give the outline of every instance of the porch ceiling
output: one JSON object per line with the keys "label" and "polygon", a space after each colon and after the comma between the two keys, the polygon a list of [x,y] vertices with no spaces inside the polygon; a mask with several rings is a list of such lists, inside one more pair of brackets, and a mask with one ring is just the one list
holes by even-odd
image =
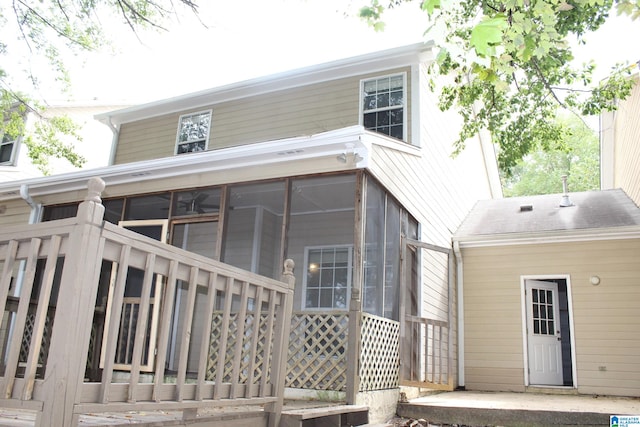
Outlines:
{"label": "porch ceiling", "polygon": [[[26,192],[32,197],[85,189],[89,178],[97,176],[103,179],[107,186],[176,177],[205,172],[222,171],[251,167],[263,167],[275,164],[283,164],[283,170],[287,171],[285,164],[302,160],[335,157],[336,171],[363,168],[367,167],[370,153],[371,139],[379,138],[358,125],[318,134],[239,146],[223,149],[105,167],[45,177],[41,177],[0,183],[0,201],[12,200],[21,198],[21,191]],[[343,162],[338,159],[339,155],[356,151],[360,159],[356,162]]]}

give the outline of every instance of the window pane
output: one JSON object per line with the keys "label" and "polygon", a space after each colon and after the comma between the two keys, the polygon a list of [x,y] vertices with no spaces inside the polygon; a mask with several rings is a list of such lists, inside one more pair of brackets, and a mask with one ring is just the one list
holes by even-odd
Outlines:
{"label": "window pane", "polygon": [[383,126],[388,126],[390,122],[390,112],[388,111],[382,111],[377,113],[377,125],[378,127]]}
{"label": "window pane", "polygon": [[389,106],[389,94],[387,93],[381,93],[383,94],[378,94],[376,98],[377,108],[384,108]]}
{"label": "window pane", "polygon": [[365,96],[364,101],[364,105],[363,103],[364,110],[368,110],[375,109],[376,107],[376,96],[372,95],[368,96]]}
{"label": "window pane", "polygon": [[331,265],[327,264],[323,264],[323,267],[327,267],[321,270],[320,279],[320,286],[322,287],[326,287],[333,288],[334,286],[334,280],[333,269]]}
{"label": "window pane", "polygon": [[390,88],[391,90],[402,89],[403,87],[403,76],[399,75],[395,76],[390,77]]}
{"label": "window pane", "polygon": [[320,292],[320,297],[319,308],[333,308],[333,289],[331,288],[329,289],[321,289]]}
{"label": "window pane", "polygon": [[347,308],[347,289],[345,288],[339,288],[341,289],[336,289],[334,292],[334,308],[345,309]]}
{"label": "window pane", "polygon": [[380,92],[385,92],[389,91],[390,86],[390,82],[389,78],[383,78],[377,80],[377,86],[378,84],[377,90],[380,94]]}
{"label": "window pane", "polygon": [[334,264],[335,260],[335,251],[332,249],[328,249],[323,251],[322,252],[322,266],[325,267],[332,268]]}
{"label": "window pane", "polygon": [[319,290],[315,289],[308,289],[306,295],[306,307],[309,308],[315,308],[319,307]]}
{"label": "window pane", "polygon": [[348,270],[346,266],[343,268],[336,268],[334,272],[334,278],[336,286],[337,287],[347,287],[348,283]]}
{"label": "window pane", "polygon": [[2,163],[11,161],[11,157],[13,146],[13,144],[5,144],[0,146],[0,162],[3,162]]}
{"label": "window pane", "polygon": [[371,80],[364,83],[364,91],[367,96],[376,92],[377,83],[375,80]]}
{"label": "window pane", "polygon": [[367,129],[374,129],[376,126],[376,113],[368,113],[364,115],[363,120],[363,126]]}
{"label": "window pane", "polygon": [[390,119],[390,124],[395,125],[402,125],[403,121],[403,109],[394,109],[396,110],[391,110],[389,111]]}
{"label": "window pane", "polygon": [[401,139],[404,137],[403,133],[403,129],[402,125],[398,125],[400,126],[391,126],[390,129],[390,136],[395,137],[393,138]]}
{"label": "window pane", "polygon": [[309,269],[307,273],[307,286],[310,287],[318,287],[319,283],[320,273],[318,268],[318,264],[310,264]]}

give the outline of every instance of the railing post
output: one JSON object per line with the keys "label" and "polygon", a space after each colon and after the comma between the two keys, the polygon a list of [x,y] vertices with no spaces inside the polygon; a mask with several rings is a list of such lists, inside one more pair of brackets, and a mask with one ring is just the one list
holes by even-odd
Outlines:
{"label": "railing post", "polygon": [[361,340],[361,329],[362,317],[360,290],[353,287],[350,302],[348,324],[347,366],[347,380],[346,403],[350,405],[356,404],[356,399],[360,386],[360,362]]}
{"label": "railing post", "polygon": [[77,426],[79,415],[74,414],[74,405],[80,401],[81,389],[84,377],[101,265],[102,254],[101,233],[104,211],[100,196],[106,184],[99,178],[92,178],[88,184],[88,195],[78,208],[76,225],[70,235],[62,273],[56,311],[43,384],[43,391],[45,399],[41,418],[50,426]]}
{"label": "railing post", "polygon": [[294,261],[288,258],[284,263],[284,270],[282,276],[281,281],[288,284],[288,292],[282,294],[281,307],[276,320],[275,333],[272,362],[272,382],[274,386],[274,391],[277,401],[265,406],[265,411],[269,413],[269,419],[268,423],[269,427],[279,427],[284,398],[284,392],[285,378],[287,371],[287,361],[293,305],[293,292],[295,288]]}

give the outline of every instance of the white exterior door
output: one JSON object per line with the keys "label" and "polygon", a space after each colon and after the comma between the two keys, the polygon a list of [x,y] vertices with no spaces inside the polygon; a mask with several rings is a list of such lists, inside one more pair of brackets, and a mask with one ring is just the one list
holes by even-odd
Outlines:
{"label": "white exterior door", "polygon": [[526,311],[529,381],[530,385],[540,385],[559,386],[563,385],[563,378],[560,315],[557,283],[544,281],[529,280],[525,281],[526,300]]}

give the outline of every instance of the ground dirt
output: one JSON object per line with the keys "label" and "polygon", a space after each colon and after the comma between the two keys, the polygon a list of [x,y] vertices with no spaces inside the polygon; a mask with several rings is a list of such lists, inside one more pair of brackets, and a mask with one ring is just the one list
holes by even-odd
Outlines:
{"label": "ground dirt", "polygon": [[394,427],[492,427],[490,426],[472,426],[460,424],[435,424],[423,419],[419,419],[419,420],[403,418],[395,417],[386,423]]}

